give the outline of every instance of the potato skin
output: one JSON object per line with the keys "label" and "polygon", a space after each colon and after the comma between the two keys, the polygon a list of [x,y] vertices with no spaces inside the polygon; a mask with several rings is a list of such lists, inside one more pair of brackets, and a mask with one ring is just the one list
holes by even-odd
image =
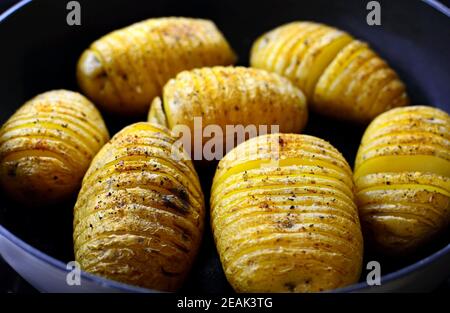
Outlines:
{"label": "potato skin", "polygon": [[356,158],[354,175],[357,191],[356,195],[363,229],[368,240],[381,252],[392,255],[408,254],[427,242],[449,224],[450,220],[450,118],[448,114],[438,109],[425,106],[410,107],[393,109],[379,116],[370,124],[363,138]]}
{"label": "potato skin", "polygon": [[[297,133],[302,131],[306,124],[308,115],[305,96],[302,92],[286,79],[276,74],[261,70],[242,67],[219,67],[196,69],[180,73],[168,82],[164,88],[162,102],[166,119],[165,123],[172,129],[178,125],[187,125],[194,135],[194,117],[201,117],[203,128],[209,125],[219,125],[226,136],[226,125],[241,125],[245,126],[252,125],[258,126],[267,124],[269,133],[271,125],[279,125],[280,132],[288,132]],[[153,106],[159,105],[161,100],[156,99],[150,110],[149,120],[164,120],[156,114],[159,110]]]}
{"label": "potato skin", "polygon": [[366,43],[356,40],[348,34],[337,29],[322,24],[310,22],[294,22],[279,27],[263,35],[254,43],[251,54],[251,66],[276,72],[289,78],[301,89],[305,92],[312,109],[318,113],[339,119],[362,123],[368,123],[379,114],[392,108],[410,104],[404,85],[399,79],[397,75]]}
{"label": "potato skin", "polygon": [[160,95],[162,88],[167,81],[181,71],[204,66],[223,65],[230,65],[235,62],[236,57],[226,40],[212,21],[199,19],[170,17],[148,19],[108,34],[93,43],[81,56],[77,68],[77,75],[79,84],[84,93],[108,111],[119,114],[136,115],[146,113],[153,98]]}
{"label": "potato skin", "polygon": [[[225,156],[218,165],[211,192],[211,222],[214,236],[223,267],[228,280],[237,292],[315,292],[334,289],[357,282],[361,272],[363,245],[357,209],[353,197],[353,185],[350,167],[340,153],[326,141],[311,136],[288,134],[276,134],[257,137],[242,143]],[[272,162],[279,159],[278,164]]]}
{"label": "potato skin", "polygon": [[173,291],[179,288],[191,266],[200,244],[204,222],[204,199],[196,172],[184,151],[171,150],[175,139],[167,130],[156,125],[142,122],[127,127],[114,136],[103,148],[94,159],[86,175],[74,209],[74,243],[75,257],[85,271],[111,279],[138,286],[165,291]]}
{"label": "potato skin", "polygon": [[0,131],[0,182],[4,190],[16,200],[22,203],[37,206],[56,202],[70,196],[79,188],[82,178],[94,156],[109,139],[109,135],[101,115],[92,103],[79,93],[65,90],[54,90],[39,95],[24,104],[3,126]]}

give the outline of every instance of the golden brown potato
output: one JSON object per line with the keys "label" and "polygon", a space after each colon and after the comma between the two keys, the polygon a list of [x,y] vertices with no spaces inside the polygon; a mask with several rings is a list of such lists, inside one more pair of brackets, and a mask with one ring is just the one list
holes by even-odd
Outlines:
{"label": "golden brown potato", "polygon": [[357,282],[361,271],[363,248],[362,238],[357,209],[354,203],[352,175],[351,169],[341,154],[327,142],[318,138],[304,135],[278,134],[257,137],[243,143],[226,155],[219,164],[214,180],[211,193],[211,222],[217,247],[226,276],[236,292],[315,292],[334,289]]}
{"label": "golden brown potato", "polygon": [[205,66],[222,65],[230,65],[234,63],[236,58],[234,53],[221,33],[211,21],[198,19],[169,17],[149,19],[111,33],[94,42],[82,55],[78,63],[77,74],[80,87],[89,97],[108,111],[121,114],[133,115],[146,113],[153,98],[160,95],[162,88],[167,81],[181,71]]}
{"label": "golden brown potato", "polygon": [[354,177],[357,189],[357,200],[364,232],[377,249],[388,254],[404,254],[412,251],[428,241],[450,222],[450,116],[439,109],[423,106],[397,108],[380,115],[370,124],[364,136],[356,159]]}
{"label": "golden brown potato", "polygon": [[5,191],[18,201],[37,206],[61,200],[76,192],[81,182],[82,178],[92,159],[109,138],[108,132],[100,114],[93,104],[80,94],[64,90],[56,90],[41,94],[27,102],[4,124],[0,131],[0,182]]}
{"label": "golden brown potato", "polygon": [[405,87],[396,74],[366,43],[356,40],[347,33],[325,25],[311,22],[294,22],[279,27],[263,35],[254,43],[251,54],[251,66],[279,73],[291,79],[306,95],[313,110],[322,114],[341,119],[364,123],[368,122],[381,113],[395,107],[407,105],[409,100],[405,91]]}
{"label": "golden brown potato", "polygon": [[[218,125],[222,130],[224,146],[226,144],[227,126],[241,125],[246,126],[255,125],[259,135],[259,126],[263,125],[268,126],[266,133],[271,131],[271,125],[278,125],[280,132],[288,132],[297,133],[302,131],[306,124],[308,115],[306,101],[302,92],[286,79],[277,74],[255,69],[240,67],[214,67],[182,72],[168,82],[164,88],[162,99],[156,98],[151,107],[149,114],[149,120],[167,126],[172,129],[179,125],[186,125],[194,135],[194,117],[201,117],[203,129],[209,125]],[[207,142],[206,137],[203,144]]]}
{"label": "golden brown potato", "polygon": [[76,259],[85,271],[111,279],[138,286],[165,291],[174,291],[180,286],[190,268],[198,249],[202,234],[204,221],[204,199],[197,175],[185,151],[173,149],[174,139],[166,129],[149,123],[138,123],[127,127],[118,133],[96,156],[84,178],[83,183],[74,211],[74,242]]}

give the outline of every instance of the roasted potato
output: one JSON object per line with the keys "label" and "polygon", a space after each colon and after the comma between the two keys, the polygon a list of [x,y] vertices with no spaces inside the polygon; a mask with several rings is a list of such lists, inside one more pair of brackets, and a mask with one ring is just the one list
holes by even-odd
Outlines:
{"label": "roasted potato", "polygon": [[160,95],[162,88],[167,81],[181,71],[205,66],[222,65],[232,65],[236,59],[235,55],[226,40],[212,21],[198,19],[170,17],[149,19],[111,33],[94,42],[82,55],[78,62],[77,71],[78,82],[83,92],[106,110],[114,113],[131,115],[146,114],[153,98]]}
{"label": "roasted potato", "polygon": [[356,195],[363,229],[368,239],[378,250],[387,254],[404,254],[412,252],[446,227],[450,221],[450,118],[448,114],[438,109],[424,106],[416,106],[391,110],[376,118],[367,129],[363,138],[356,158],[354,175],[357,191]]}
{"label": "roasted potato", "polygon": [[[302,92],[286,79],[277,74],[255,69],[240,67],[212,67],[182,72],[168,82],[163,90],[162,99],[156,98],[151,107],[149,114],[149,121],[159,123],[172,129],[180,124],[189,127],[192,134],[196,134],[194,127],[194,117],[201,117],[203,129],[209,125],[219,125],[222,130],[224,147],[226,145],[227,125],[256,126],[258,131],[255,136],[259,134],[259,125],[268,126],[266,133],[272,131],[270,126],[277,125],[280,131],[298,133],[305,127],[308,115],[305,96]],[[231,145],[230,150],[235,145]]]}
{"label": "roasted potato", "polygon": [[407,105],[409,101],[404,85],[393,70],[365,43],[355,39],[347,33],[325,25],[311,22],[293,22],[277,28],[263,35],[254,43],[251,54],[251,66],[279,73],[289,78],[297,86],[304,91],[313,110],[322,114],[340,119],[363,123],[367,123],[379,114],[392,108]]}
{"label": "roasted potato", "polygon": [[273,134],[254,138],[239,145],[220,161],[215,175],[211,193],[211,223],[216,244],[225,273],[230,283],[237,292],[316,292],[338,288],[357,282],[361,272],[363,245],[357,209],[354,200],[352,176],[351,169],[341,154],[327,142],[318,138],[304,135],[282,134]]}
{"label": "roasted potato", "polygon": [[4,190],[16,200],[26,204],[39,206],[62,200],[75,192],[79,188],[82,178],[94,156],[109,139],[109,135],[101,115],[92,103],[83,96],[77,93],[65,90],[56,90],[41,94],[27,102],[4,124],[0,131],[0,182]]}
{"label": "roasted potato", "polygon": [[190,268],[200,243],[204,224],[204,200],[198,177],[186,152],[174,148],[174,139],[166,128],[142,122],[127,127],[114,136],[112,140],[97,154],[85,176],[74,210],[74,247],[76,259],[85,271],[122,282],[143,287],[165,291],[174,291],[180,286]]}

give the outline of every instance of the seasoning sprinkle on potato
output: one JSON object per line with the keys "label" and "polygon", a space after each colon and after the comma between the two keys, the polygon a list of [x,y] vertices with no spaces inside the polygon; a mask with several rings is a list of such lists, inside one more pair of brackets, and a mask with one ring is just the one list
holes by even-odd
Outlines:
{"label": "seasoning sprinkle on potato", "polygon": [[109,135],[101,115],[92,103],[83,96],[75,92],[64,90],[55,90],[38,95],[23,105],[3,126],[0,131],[0,182],[4,190],[17,201],[31,205],[38,206],[62,200],[76,193],[81,183],[82,178],[94,156],[109,139]]}
{"label": "seasoning sprinkle on potato", "polygon": [[74,209],[74,233],[75,257],[85,271],[111,279],[130,284],[163,291],[174,291],[179,288],[188,272],[195,257],[202,237],[205,211],[203,195],[195,169],[184,151],[173,149],[174,137],[164,128],[148,123],[138,123],[127,127],[114,136],[103,148],[94,159],[86,175]]}
{"label": "seasoning sprinkle on potato", "polygon": [[322,24],[310,22],[293,22],[277,28],[263,35],[254,43],[251,54],[251,66],[278,73],[290,79],[298,87],[304,91],[313,110],[322,114],[336,118],[361,123],[367,123],[381,113],[393,108],[408,105],[409,101],[404,85],[400,80],[394,70],[383,60],[365,43],[355,39],[345,32]]}
{"label": "seasoning sprinkle on potato", "polygon": [[316,292],[343,287],[358,281],[362,264],[363,244],[357,209],[354,200],[351,169],[341,154],[326,141],[312,136],[287,134],[277,134],[257,137],[242,143],[225,156],[218,165],[211,192],[211,222],[214,236],[224,271],[230,283],[237,292]]}
{"label": "seasoning sprinkle on potato", "polygon": [[446,227],[450,221],[450,115],[438,109],[424,106],[393,109],[379,116],[372,122],[366,131],[361,143],[356,160],[354,177],[357,190],[357,198],[362,224],[367,237],[378,250],[387,254],[403,254],[412,252],[427,242]]}
{"label": "seasoning sprinkle on potato", "polygon": [[207,20],[187,18],[170,17],[168,18],[155,18],[146,20],[108,34],[93,43],[82,55],[78,63],[77,71],[78,81],[81,88],[89,97],[108,111],[118,114],[137,115],[146,113],[154,97],[159,96],[163,87],[167,81],[181,71],[205,66],[224,65],[230,65],[235,62],[236,57],[226,40],[213,22]]}

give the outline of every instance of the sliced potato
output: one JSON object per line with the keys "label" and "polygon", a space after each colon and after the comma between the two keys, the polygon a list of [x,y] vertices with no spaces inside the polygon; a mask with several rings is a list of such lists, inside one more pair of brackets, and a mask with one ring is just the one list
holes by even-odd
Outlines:
{"label": "sliced potato", "polygon": [[[182,72],[168,82],[164,88],[162,99],[155,99],[149,113],[149,120],[167,126],[172,129],[180,125],[188,126],[192,134],[196,134],[195,125],[195,118],[201,118],[202,130],[211,125],[218,125],[223,133],[222,143],[227,144],[227,126],[255,126],[256,132],[253,136],[259,134],[260,126],[267,126],[266,133],[271,131],[271,126],[275,125],[279,127],[280,132],[289,132],[298,133],[305,127],[308,115],[305,97],[302,92],[286,79],[277,74],[255,69],[240,67],[212,67]],[[207,142],[209,138],[204,138],[203,145]],[[161,116],[163,110],[165,117]]]}
{"label": "sliced potato", "polygon": [[381,113],[395,107],[407,105],[409,100],[405,91],[405,87],[396,74],[366,43],[356,40],[348,34],[337,29],[321,24],[309,22],[294,22],[279,27],[263,35],[254,43],[251,54],[251,66],[278,73],[288,78],[304,91],[313,110],[322,114],[341,119],[364,123],[368,122]]}
{"label": "sliced potato", "polygon": [[175,139],[165,128],[147,123],[138,123],[127,127],[114,136],[112,140],[97,154],[84,178],[82,187],[74,211],[74,246],[76,259],[85,271],[129,284],[164,291],[173,291],[179,288],[188,272],[195,257],[200,243],[204,224],[204,200],[198,177],[185,152],[173,147]]}
{"label": "sliced potato", "polygon": [[427,242],[450,223],[450,116],[437,108],[422,106],[413,107],[393,109],[381,115],[370,124],[364,136],[356,159],[354,176],[357,189],[357,199],[363,226],[368,238],[378,250],[388,254],[403,254],[411,252]]}
{"label": "sliced potato", "polygon": [[68,197],[78,189],[82,179],[92,159],[100,149],[109,139],[109,135],[101,115],[92,103],[83,96],[77,93],[65,90],[55,90],[38,95],[23,105],[3,126],[0,131],[0,181],[4,190],[19,202],[38,206],[58,201]]}
{"label": "sliced potato", "polygon": [[315,292],[334,289],[357,282],[361,271],[363,248],[362,238],[357,209],[354,200],[351,169],[341,154],[327,142],[318,138],[304,135],[277,134],[257,137],[243,143],[226,155],[219,164],[215,175],[211,193],[211,222],[217,247],[226,276],[235,290],[239,292]]}
{"label": "sliced potato", "polygon": [[113,32],[94,42],[82,55],[78,63],[77,72],[78,79],[81,89],[91,98],[106,110],[114,113],[131,115],[142,114],[148,111],[149,106],[153,98],[160,95],[162,88],[167,81],[181,71],[205,66],[222,65],[230,65],[234,63],[236,58],[226,40],[212,21],[199,19],[169,17],[171,18],[152,18]]}

